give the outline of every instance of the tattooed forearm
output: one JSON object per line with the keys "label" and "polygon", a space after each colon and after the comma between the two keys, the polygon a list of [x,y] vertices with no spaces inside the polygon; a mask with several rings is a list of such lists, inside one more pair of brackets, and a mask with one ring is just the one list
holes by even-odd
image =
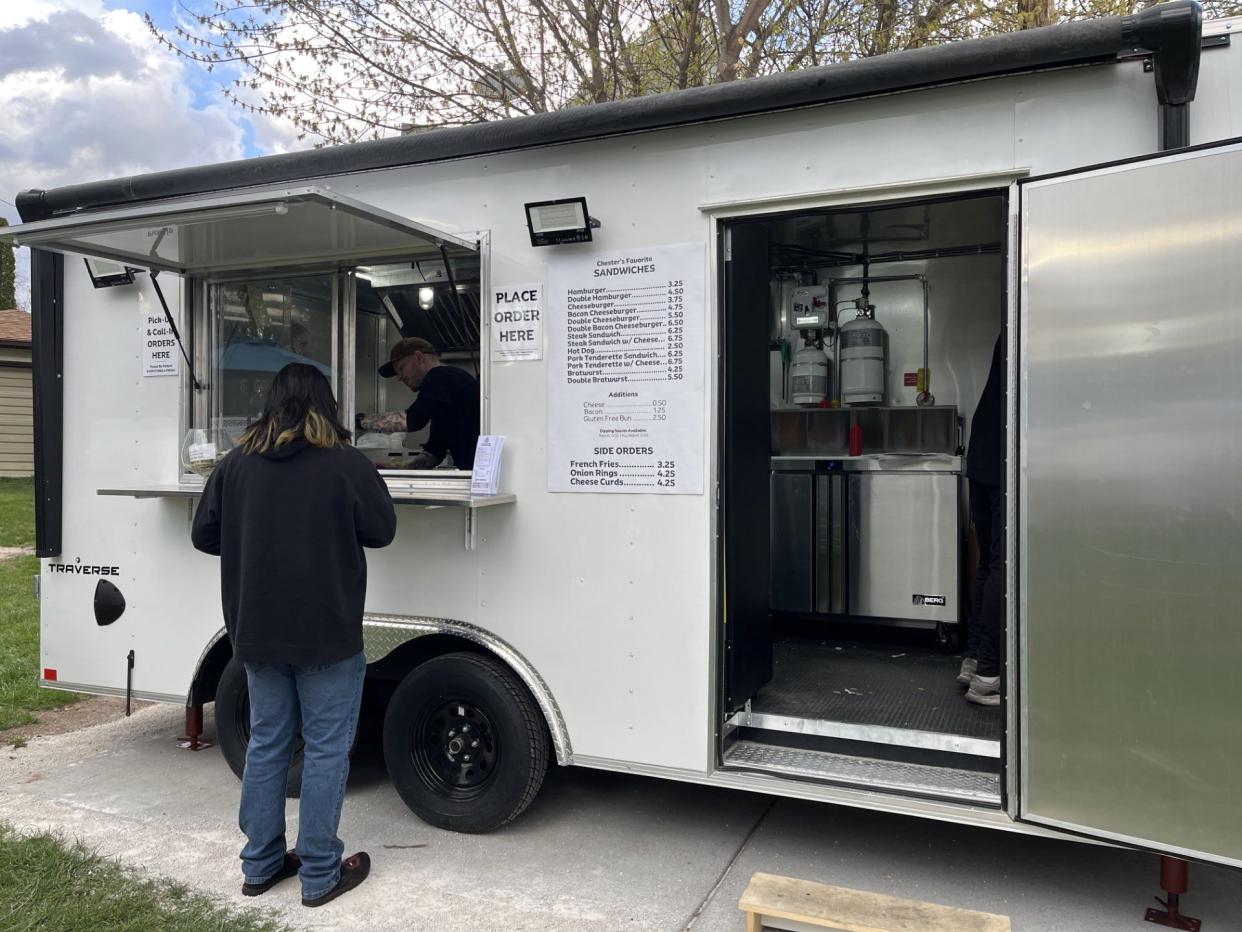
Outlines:
{"label": "tattooed forearm", "polygon": [[411,459],[406,468],[415,470],[436,468],[442,459],[442,457],[426,451],[422,451]]}
{"label": "tattooed forearm", "polygon": [[407,421],[405,412],[392,412],[364,416],[361,420],[361,425],[364,430],[385,433],[405,432],[407,428]]}

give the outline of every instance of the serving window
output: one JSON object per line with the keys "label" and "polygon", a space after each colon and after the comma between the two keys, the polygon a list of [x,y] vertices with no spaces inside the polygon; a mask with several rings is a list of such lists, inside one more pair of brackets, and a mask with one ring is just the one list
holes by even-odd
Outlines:
{"label": "serving window", "polygon": [[[380,413],[403,411],[416,397],[396,380],[382,380],[375,371],[397,339],[419,336],[434,345],[440,363],[467,371],[479,385],[478,425],[487,425],[480,333],[481,239],[460,237],[414,219],[315,185],[209,195],[136,205],[20,225],[8,231],[19,245],[114,261],[133,268],[182,276],[192,323],[181,328],[193,360],[193,373],[182,370],[183,451],[202,465],[220,452],[196,430],[233,441],[261,412],[272,377],[290,361],[316,365],[330,379],[345,424],[352,427],[355,412]],[[401,481],[409,493],[404,500],[470,502],[468,476],[446,458],[438,467]],[[396,432],[366,441],[369,456],[386,468],[402,466],[403,454],[428,441],[425,433]],[[112,490],[106,494],[195,494],[192,484]],[[454,437],[459,452],[469,449],[468,437]]]}
{"label": "serving window", "polygon": [[329,379],[339,400],[339,316],[338,275],[334,273],[276,277],[269,276],[209,282],[206,293],[209,327],[208,411],[212,420],[235,442],[247,425],[260,416],[272,378],[285,365],[296,362],[313,365]]}
{"label": "serving window", "polygon": [[[403,412],[419,397],[398,379],[381,377],[376,370],[388,360],[392,346],[405,337],[421,337],[437,349],[440,364],[461,369],[477,382],[481,381],[480,263],[477,254],[457,257],[393,259],[346,268],[201,277],[191,284],[192,301],[203,311],[195,314],[195,357],[203,390],[194,394],[190,427],[207,427],[221,431],[233,443],[261,413],[273,376],[288,363],[314,364],[329,380],[340,405],[342,422],[353,429],[354,413],[374,414]],[[355,443],[382,469],[405,473],[429,438],[434,422],[417,431],[356,432]],[[470,475],[455,464],[450,451],[434,470],[436,475]],[[486,422],[480,387],[480,423]]]}
{"label": "serving window", "polygon": [[[355,358],[353,368],[354,410],[369,414],[405,411],[418,396],[397,379],[378,376],[377,368],[388,361],[393,346],[405,337],[419,337],[437,348],[440,364],[464,370],[477,384],[481,381],[480,332],[480,288],[478,259],[453,260],[451,270],[440,259],[359,266],[353,274]],[[379,464],[402,462],[429,441],[431,428],[427,425],[416,431],[384,435],[362,434],[357,443]],[[458,470],[450,451],[437,469]],[[480,417],[482,421],[482,394],[480,390]]]}

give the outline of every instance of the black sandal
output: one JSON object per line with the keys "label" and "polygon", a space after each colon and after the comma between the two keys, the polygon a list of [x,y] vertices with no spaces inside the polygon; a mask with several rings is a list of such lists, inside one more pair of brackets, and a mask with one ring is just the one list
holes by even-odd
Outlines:
{"label": "black sandal", "polygon": [[280,868],[271,878],[260,884],[243,883],[242,894],[251,897],[263,894],[282,881],[296,875],[300,868],[300,859],[294,851],[287,851],[284,856],[284,860]]}
{"label": "black sandal", "polygon": [[340,876],[336,884],[324,895],[308,900],[303,896],[302,905],[308,907],[317,907],[325,904],[360,885],[368,876],[371,864],[369,856],[366,852],[359,852],[342,861],[341,865]]}

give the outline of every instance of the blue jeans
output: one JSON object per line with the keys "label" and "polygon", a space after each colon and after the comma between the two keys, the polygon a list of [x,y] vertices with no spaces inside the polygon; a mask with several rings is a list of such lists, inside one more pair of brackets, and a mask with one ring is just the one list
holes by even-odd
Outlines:
{"label": "blue jeans", "polygon": [[285,793],[287,774],[299,725],[305,745],[296,851],[301,861],[300,875],[303,898],[314,899],[329,892],[339,879],[343,845],[337,835],[349,765],[349,752],[355,736],[366,666],[365,656],[361,653],[336,664],[313,666],[245,663],[250,703],[251,732],[242,782],[239,823],[248,840],[241,853],[245,883],[264,884],[281,869],[286,848]]}
{"label": "blue jeans", "polygon": [[1002,650],[1003,616],[1005,612],[1005,588],[1006,584],[1004,494],[1000,487],[986,485],[972,480],[969,485],[971,519],[975,527],[979,563],[974,582],[972,613],[968,629],[968,655],[978,661],[977,675],[992,677],[1000,674]]}

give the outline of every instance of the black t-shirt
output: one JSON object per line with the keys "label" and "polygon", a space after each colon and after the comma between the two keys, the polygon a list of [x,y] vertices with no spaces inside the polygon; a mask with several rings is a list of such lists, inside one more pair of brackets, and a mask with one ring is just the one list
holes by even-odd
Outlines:
{"label": "black t-shirt", "polygon": [[479,386],[474,377],[464,370],[450,365],[441,364],[430,369],[424,377],[415,400],[406,410],[407,428],[410,432],[419,431],[430,422],[430,436],[423,449],[441,458],[451,452],[456,469],[471,470],[480,430]]}
{"label": "black t-shirt", "polygon": [[971,423],[971,433],[966,462],[966,475],[973,481],[996,487],[1003,486],[1005,455],[1004,445],[1005,393],[1004,338],[1003,331],[995,346],[989,374]]}

